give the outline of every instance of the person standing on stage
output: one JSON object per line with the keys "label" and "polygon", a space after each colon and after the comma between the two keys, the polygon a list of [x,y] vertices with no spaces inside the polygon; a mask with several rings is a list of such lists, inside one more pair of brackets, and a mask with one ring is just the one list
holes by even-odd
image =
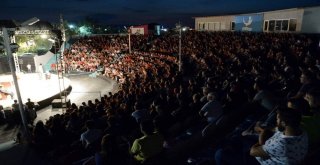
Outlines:
{"label": "person standing on stage", "polygon": [[27,65],[28,73],[29,73],[33,72],[31,70],[31,64],[28,63]]}
{"label": "person standing on stage", "polygon": [[40,62],[40,64],[38,68],[38,69],[40,80],[43,78],[44,70],[43,66]]}

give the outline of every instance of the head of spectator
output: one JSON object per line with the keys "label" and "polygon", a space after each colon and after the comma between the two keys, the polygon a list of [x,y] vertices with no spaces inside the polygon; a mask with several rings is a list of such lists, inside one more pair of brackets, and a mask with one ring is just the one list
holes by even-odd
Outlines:
{"label": "head of spectator", "polygon": [[200,95],[196,93],[196,95],[195,93],[192,97],[193,102],[195,103],[200,102]]}
{"label": "head of spectator", "polygon": [[93,120],[88,120],[85,125],[88,130],[91,130],[95,128],[95,124]]}
{"label": "head of spectator", "polygon": [[261,79],[257,79],[254,84],[254,90],[258,91],[263,90],[266,88],[266,83]]}
{"label": "head of spectator", "polygon": [[307,84],[312,82],[316,79],[314,74],[310,71],[309,70],[305,70],[303,71],[302,72],[300,78],[300,82],[303,84]]}
{"label": "head of spectator", "polygon": [[286,132],[290,131],[290,134],[301,134],[300,130],[301,114],[299,111],[293,109],[287,108],[280,108],[277,112],[277,127],[279,131],[284,132],[285,136],[286,134]]}
{"label": "head of spectator", "polygon": [[146,121],[143,121],[140,123],[140,127],[141,131],[144,135],[152,135],[154,132],[154,125],[152,121],[153,120],[144,120]]}
{"label": "head of spectator", "polygon": [[207,99],[208,101],[212,101],[216,100],[216,94],[212,92],[211,92],[207,94]]}
{"label": "head of spectator", "polygon": [[307,116],[311,115],[309,110],[309,106],[307,101],[302,99],[289,99],[287,102],[287,107],[295,110],[299,112],[303,115],[307,115]]}
{"label": "head of spectator", "polygon": [[320,113],[320,90],[318,89],[312,89],[310,90],[309,90],[306,94],[304,98],[308,103],[310,107],[314,114],[315,113]]}

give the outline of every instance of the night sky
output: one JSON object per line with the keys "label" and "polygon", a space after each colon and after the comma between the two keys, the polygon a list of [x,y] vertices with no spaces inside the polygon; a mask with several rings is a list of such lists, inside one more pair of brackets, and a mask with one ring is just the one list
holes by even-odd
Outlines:
{"label": "night sky", "polygon": [[69,22],[76,22],[85,18],[88,17],[95,19],[104,24],[122,25],[126,24],[129,25],[151,23],[159,23],[164,25],[171,26],[180,21],[186,25],[193,26],[194,21],[191,17],[200,16],[217,15],[246,13],[266,11],[298,7],[313,6],[320,6],[320,0],[1,0],[0,9],[0,19],[5,19],[26,20],[32,17],[37,17],[44,21],[57,22],[59,21],[59,13],[63,14],[65,19]]}

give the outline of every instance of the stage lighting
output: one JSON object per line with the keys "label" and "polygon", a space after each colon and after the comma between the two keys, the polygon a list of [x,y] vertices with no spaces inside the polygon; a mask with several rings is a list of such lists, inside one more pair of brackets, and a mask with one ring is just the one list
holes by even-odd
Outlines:
{"label": "stage lighting", "polygon": [[68,25],[70,29],[76,28],[75,27],[75,25],[71,24]]}
{"label": "stage lighting", "polygon": [[21,26],[25,26],[32,25],[38,22],[39,21],[40,21],[38,18],[34,17],[30,19],[22,23],[21,22]]}
{"label": "stage lighting", "polygon": [[44,34],[42,34],[39,36],[43,39],[49,38],[48,37],[48,35]]}
{"label": "stage lighting", "polygon": [[10,46],[12,53],[16,53],[18,51],[19,47],[19,45],[15,43],[11,43]]}
{"label": "stage lighting", "polygon": [[50,38],[48,40],[53,43],[55,43],[55,40]]}

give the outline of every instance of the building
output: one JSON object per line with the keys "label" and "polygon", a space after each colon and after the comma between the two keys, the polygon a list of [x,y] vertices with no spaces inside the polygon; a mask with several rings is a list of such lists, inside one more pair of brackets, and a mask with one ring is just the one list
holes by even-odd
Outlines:
{"label": "building", "polygon": [[264,32],[290,32],[313,33],[320,33],[320,6],[316,6],[318,7],[299,8],[271,11],[268,12],[254,13],[233,15],[217,16],[195,17],[195,30],[200,31],[241,31]]}
{"label": "building", "polygon": [[160,25],[155,23],[151,23],[149,24],[134,26],[131,27],[131,34],[136,35],[147,35],[151,34],[156,35],[160,35]]}

